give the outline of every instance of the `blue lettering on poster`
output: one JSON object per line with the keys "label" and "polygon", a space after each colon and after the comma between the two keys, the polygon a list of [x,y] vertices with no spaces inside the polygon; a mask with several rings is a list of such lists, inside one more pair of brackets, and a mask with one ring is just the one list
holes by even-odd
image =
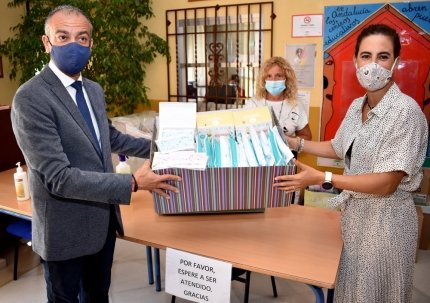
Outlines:
{"label": "blue lettering on poster", "polygon": [[390,5],[422,29],[428,34],[430,34],[430,2],[426,1],[427,2],[420,2],[398,3],[390,3]]}
{"label": "blue lettering on poster", "polygon": [[347,35],[350,32],[363,21],[375,12],[385,5],[385,3],[381,3],[377,4],[354,5],[340,6],[326,6],[324,10],[324,42],[323,49],[325,50]]}

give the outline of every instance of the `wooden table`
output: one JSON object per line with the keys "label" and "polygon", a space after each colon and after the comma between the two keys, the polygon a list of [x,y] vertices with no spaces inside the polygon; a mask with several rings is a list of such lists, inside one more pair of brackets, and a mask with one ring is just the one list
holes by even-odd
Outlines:
{"label": "wooden table", "polygon": [[121,206],[125,235],[124,239],[138,243],[162,249],[168,247],[231,263],[235,267],[330,289],[334,288],[343,243],[340,232],[340,212],[293,205],[283,208],[269,208],[262,213],[184,215],[157,215],[154,211],[151,195],[147,192],[133,193],[131,206]]}
{"label": "wooden table", "polygon": [[[0,173],[0,212],[4,213],[29,220],[31,220],[32,212],[31,199],[23,201],[17,201],[13,175],[16,171],[16,169],[11,169]],[[26,166],[22,166],[25,171],[27,170]]]}
{"label": "wooden table", "polygon": [[[131,206],[121,206],[125,235],[124,239],[160,249],[172,248],[231,263],[235,267],[328,289],[334,289],[343,244],[340,232],[340,212],[294,205],[283,208],[269,208],[263,213],[182,215],[159,215],[155,213],[151,195],[144,190],[133,194]],[[31,217],[31,200],[20,202],[16,200],[13,178],[13,169],[0,173],[0,210]]]}

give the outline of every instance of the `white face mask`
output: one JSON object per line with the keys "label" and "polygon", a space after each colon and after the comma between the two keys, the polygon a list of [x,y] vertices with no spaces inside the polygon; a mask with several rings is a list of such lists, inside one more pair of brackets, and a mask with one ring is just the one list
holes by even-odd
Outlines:
{"label": "white face mask", "polygon": [[360,68],[357,68],[357,62],[356,65],[356,75],[358,80],[362,87],[369,91],[375,91],[385,87],[392,77],[392,73],[395,66],[398,58],[396,58],[392,67],[391,70],[388,70],[378,64],[374,62],[365,65]]}

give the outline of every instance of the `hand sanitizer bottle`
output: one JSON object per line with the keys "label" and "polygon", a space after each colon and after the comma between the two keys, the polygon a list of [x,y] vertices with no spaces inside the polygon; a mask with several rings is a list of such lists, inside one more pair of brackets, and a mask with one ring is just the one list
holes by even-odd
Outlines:
{"label": "hand sanitizer bottle", "polygon": [[30,198],[28,182],[27,175],[27,173],[23,171],[22,167],[20,167],[20,162],[19,162],[15,164],[18,166],[17,171],[14,175],[14,178],[16,190],[17,200],[21,201],[26,200]]}
{"label": "hand sanitizer bottle", "polygon": [[129,165],[127,164],[126,160],[126,156],[122,155],[119,155],[119,163],[116,167],[116,173],[121,174],[131,174],[131,170]]}

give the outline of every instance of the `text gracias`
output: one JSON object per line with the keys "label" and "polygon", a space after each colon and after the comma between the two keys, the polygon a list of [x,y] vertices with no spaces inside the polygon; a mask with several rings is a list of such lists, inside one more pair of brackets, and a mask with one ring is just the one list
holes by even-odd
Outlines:
{"label": "text gracias", "polygon": [[[179,275],[189,276],[189,277],[202,280],[206,282],[216,283],[216,278],[209,276],[200,275],[200,279],[198,273],[183,269],[179,268],[178,271]],[[181,259],[180,264],[190,267],[209,272],[215,273],[213,267],[208,266],[185,260]],[[181,284],[193,287],[201,290],[206,291],[213,292],[210,286],[195,282],[189,280],[181,279]],[[200,293],[184,290],[184,295],[191,297],[200,299],[205,301],[209,301],[209,297]]]}

